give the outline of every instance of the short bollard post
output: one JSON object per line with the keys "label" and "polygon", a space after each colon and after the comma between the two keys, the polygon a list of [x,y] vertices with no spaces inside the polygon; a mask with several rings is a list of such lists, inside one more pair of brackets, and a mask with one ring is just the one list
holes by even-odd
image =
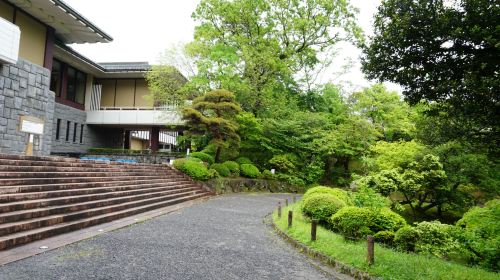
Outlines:
{"label": "short bollard post", "polygon": [[287,208],[288,204],[288,197],[285,201],[285,205]]}
{"label": "short bollard post", "polygon": [[313,219],[311,225],[311,241],[316,241],[316,237],[317,229],[318,220],[317,219]]}
{"label": "short bollard post", "polygon": [[278,202],[278,218],[281,218],[282,214],[281,204],[282,203]]}
{"label": "short bollard post", "polygon": [[368,235],[367,238],[367,261],[368,265],[373,265],[374,263],[374,237],[370,235]]}
{"label": "short bollard post", "polygon": [[292,226],[293,215],[293,211],[289,210],[288,215],[288,227],[291,228]]}

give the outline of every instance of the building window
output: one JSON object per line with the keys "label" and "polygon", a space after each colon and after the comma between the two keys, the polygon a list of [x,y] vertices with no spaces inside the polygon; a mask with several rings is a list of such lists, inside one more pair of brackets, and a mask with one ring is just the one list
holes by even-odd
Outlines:
{"label": "building window", "polygon": [[56,92],[55,93],[57,97],[61,97],[61,91],[62,71],[62,64],[61,62],[57,60],[53,60],[53,64],[52,68],[51,77],[50,90],[54,92]]}
{"label": "building window", "polygon": [[66,134],[65,140],[68,141],[69,141],[70,131],[71,122],[69,121],[67,121]]}
{"label": "building window", "polygon": [[60,138],[60,133],[61,119],[57,119],[56,128],[56,140],[59,140]]}
{"label": "building window", "polygon": [[73,136],[73,142],[76,142],[77,137],[76,139],[77,133],[77,128],[78,124],[76,123],[74,123]]}
{"label": "building window", "polygon": [[80,144],[84,143],[83,142],[83,136],[84,126],[82,123],[80,131]]}

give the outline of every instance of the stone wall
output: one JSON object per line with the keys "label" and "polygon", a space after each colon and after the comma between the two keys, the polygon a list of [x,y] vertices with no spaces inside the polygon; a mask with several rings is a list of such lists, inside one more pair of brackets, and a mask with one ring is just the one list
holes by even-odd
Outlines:
{"label": "stone wall", "polygon": [[[63,104],[57,103],[55,105],[53,124],[54,129],[52,135],[53,146],[52,151],[53,154],[85,154],[89,148],[97,147],[108,148],[120,148],[121,146],[122,130],[118,128],[107,128],[92,126],[86,124],[86,112]],[[59,139],[56,139],[57,121],[60,120],[59,133]],[[70,123],[68,139],[66,141],[67,126],[69,120]],[[74,125],[77,124],[76,135],[74,133]],[[81,127],[83,124],[83,137],[81,138],[82,131]]]}
{"label": "stone wall", "polygon": [[54,93],[50,91],[50,71],[42,67],[24,60],[20,59],[16,65],[0,64],[0,153],[21,154],[25,152],[29,137],[27,133],[21,132],[19,130],[20,117],[24,115],[36,117],[41,119],[45,122],[43,135],[35,137],[34,155],[49,155],[51,152],[52,130],[55,97]]}

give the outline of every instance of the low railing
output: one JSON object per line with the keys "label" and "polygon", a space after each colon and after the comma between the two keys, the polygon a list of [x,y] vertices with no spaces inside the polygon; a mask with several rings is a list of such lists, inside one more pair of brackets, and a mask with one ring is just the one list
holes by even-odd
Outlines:
{"label": "low railing", "polygon": [[102,106],[101,105],[100,110],[109,111],[122,111],[126,110],[139,111],[173,111],[177,109],[179,107],[176,105],[163,105],[165,106],[147,107],[114,107]]}

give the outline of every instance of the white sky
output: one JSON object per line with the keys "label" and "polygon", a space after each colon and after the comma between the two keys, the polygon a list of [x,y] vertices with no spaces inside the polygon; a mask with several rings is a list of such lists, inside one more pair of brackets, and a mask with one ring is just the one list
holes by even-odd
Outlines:
{"label": "white sky", "polygon": [[[114,38],[113,42],[105,44],[99,43],[95,44],[73,45],[75,49],[84,55],[97,62],[124,62],[147,61],[152,64],[157,63],[160,54],[171,45],[192,41],[195,23],[191,16],[200,0],[65,0],[65,2],[74,8],[97,26]],[[335,83],[350,84],[349,88],[357,90],[372,83],[366,80],[360,70],[359,57],[361,53],[358,49],[348,44],[342,44],[339,56],[334,62],[331,69],[322,76],[320,82],[330,81],[334,77],[330,73],[338,71],[346,58],[352,58],[356,63],[348,73],[335,80]],[[372,33],[372,19],[380,0],[351,0],[352,4],[360,9],[358,17],[359,23],[367,35]],[[386,84],[391,89],[401,91],[397,85]]]}

